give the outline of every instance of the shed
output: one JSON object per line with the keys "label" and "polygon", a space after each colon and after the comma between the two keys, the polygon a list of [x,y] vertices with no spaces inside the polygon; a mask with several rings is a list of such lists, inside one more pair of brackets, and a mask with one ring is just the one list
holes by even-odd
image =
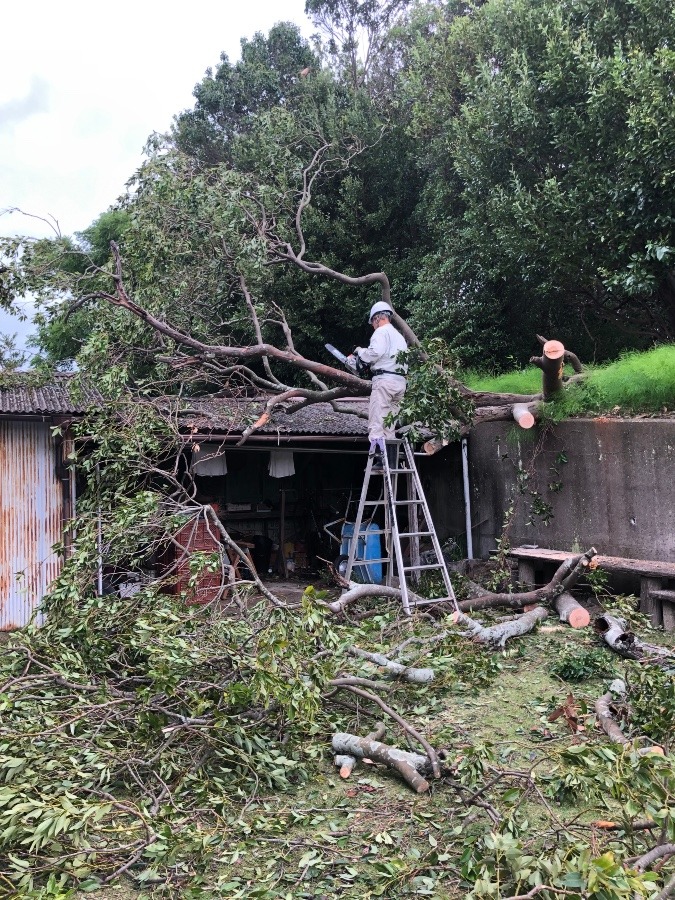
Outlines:
{"label": "shed", "polygon": [[[366,400],[352,400],[354,413],[336,412],[330,404],[317,404],[290,416],[281,409],[239,448],[242,431],[260,416],[268,397],[210,397],[188,400],[180,419],[187,457],[217,458],[217,464],[197,477],[202,498],[217,503],[228,528],[263,545],[274,545],[279,551],[266,562],[281,573],[288,558],[300,568],[306,567],[323,539],[323,524],[344,514],[347,502],[360,488],[367,449]],[[59,571],[63,560],[52,548],[64,540],[64,526],[76,512],[76,475],[68,460],[74,444],[68,425],[102,400],[93,388],[77,399],[71,394],[72,375],[57,375],[45,386],[31,373],[8,377],[0,388],[0,630],[7,631],[26,625]]]}
{"label": "shed", "polygon": [[67,425],[76,416],[81,415],[88,401],[72,399],[69,389],[70,376],[57,376],[47,385],[40,385],[34,375],[7,376],[0,388],[0,631],[8,631],[27,624],[49,586],[60,570],[62,560],[52,547],[63,540],[64,525],[74,514],[75,492],[74,472],[67,462],[73,446]]}

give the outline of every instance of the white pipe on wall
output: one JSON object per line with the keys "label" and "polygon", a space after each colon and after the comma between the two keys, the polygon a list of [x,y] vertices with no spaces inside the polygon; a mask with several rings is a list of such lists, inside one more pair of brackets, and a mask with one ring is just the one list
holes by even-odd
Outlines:
{"label": "white pipe on wall", "polygon": [[467,545],[467,558],[473,559],[473,547],[472,534],[471,511],[470,489],[469,476],[468,453],[468,441],[465,436],[461,442],[462,467],[465,514],[465,525]]}

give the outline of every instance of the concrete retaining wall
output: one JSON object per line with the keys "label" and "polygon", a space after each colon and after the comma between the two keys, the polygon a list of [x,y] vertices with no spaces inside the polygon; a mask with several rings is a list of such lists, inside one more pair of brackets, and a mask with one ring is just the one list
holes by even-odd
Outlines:
{"label": "concrete retaining wall", "polygon": [[[509,536],[511,545],[532,544],[562,550],[577,550],[595,546],[600,554],[675,562],[675,420],[600,419],[570,420],[545,430],[540,425],[526,432],[508,423],[486,423],[476,428],[469,438],[469,448],[475,556],[487,557],[495,548],[508,506],[515,504]],[[551,506],[552,518],[547,526],[533,512],[530,490],[539,492],[542,502]],[[443,513],[434,502],[439,530],[447,530],[454,524],[455,513]]]}

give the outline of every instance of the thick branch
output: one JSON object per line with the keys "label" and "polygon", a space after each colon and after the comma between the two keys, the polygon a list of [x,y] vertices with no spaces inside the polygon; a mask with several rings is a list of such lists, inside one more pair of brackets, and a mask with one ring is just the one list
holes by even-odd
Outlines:
{"label": "thick branch", "polygon": [[355,646],[350,646],[346,648],[348,653],[352,655],[366,660],[385,669],[389,673],[403,678],[408,681],[416,683],[424,683],[431,682],[435,676],[434,670],[430,668],[421,668],[409,667],[397,662],[393,661],[383,654],[370,652],[364,650]]}
{"label": "thick branch", "polygon": [[420,772],[428,773],[432,768],[428,757],[402,750],[369,738],[363,738],[347,733],[338,733],[333,736],[332,743],[332,749],[337,754],[343,754],[356,759],[362,759],[367,758],[385,765],[396,770],[403,778],[418,794],[429,790],[429,784],[422,776]]}
{"label": "thick branch", "polygon": [[562,593],[569,590],[578,580],[597,552],[595,548],[591,548],[580,556],[572,556],[565,560],[558,569],[549,583],[543,587],[526,592],[516,593],[494,593],[482,590],[475,596],[459,603],[459,609],[463,612],[486,609],[502,606],[520,610],[523,606],[535,603],[551,603]]}
{"label": "thick branch", "polygon": [[537,624],[548,616],[548,610],[539,606],[515,619],[486,628],[461,612],[456,612],[452,615],[454,621],[465,626],[471,636],[480,642],[502,649],[508,639],[525,634],[532,630]]}
{"label": "thick branch", "polygon": [[111,242],[111,247],[115,260],[115,273],[113,277],[116,288],[116,297],[100,291],[97,296],[127,310],[149,325],[156,331],[183,346],[188,347],[208,357],[223,358],[242,361],[259,360],[268,357],[289,363],[296,367],[332,380],[349,388],[354,395],[367,395],[370,391],[370,383],[348,372],[302,357],[289,350],[284,351],[266,342],[251,346],[237,347],[222,345],[206,344],[157,317],[133,301],[129,296],[123,284],[121,258],[116,242]]}

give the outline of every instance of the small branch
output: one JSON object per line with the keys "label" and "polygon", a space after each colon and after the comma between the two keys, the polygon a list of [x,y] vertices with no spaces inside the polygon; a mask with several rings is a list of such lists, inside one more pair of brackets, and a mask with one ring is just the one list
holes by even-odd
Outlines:
{"label": "small branch", "polygon": [[355,646],[348,646],[345,651],[353,656],[361,658],[373,663],[383,668],[388,672],[394,675],[402,677],[409,682],[418,683],[427,683],[432,681],[435,676],[434,670],[430,668],[419,668],[409,667],[397,662],[392,661],[386,656],[382,654],[369,652]]}

